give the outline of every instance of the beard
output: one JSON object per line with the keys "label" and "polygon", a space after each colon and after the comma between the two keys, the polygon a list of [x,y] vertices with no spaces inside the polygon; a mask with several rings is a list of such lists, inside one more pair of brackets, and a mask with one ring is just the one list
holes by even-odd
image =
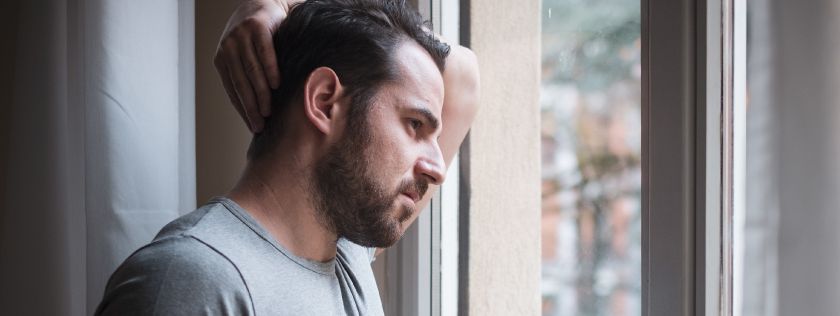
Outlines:
{"label": "beard", "polygon": [[428,187],[428,181],[421,179],[416,181],[404,180],[395,189],[390,190],[372,175],[372,164],[369,158],[376,153],[367,153],[371,143],[370,131],[363,118],[351,119],[348,123],[346,136],[331,148],[324,157],[317,162],[314,169],[314,205],[322,224],[341,237],[362,246],[383,248],[390,247],[398,241],[402,234],[402,223],[406,222],[417,210],[414,204],[399,203],[396,214],[392,210],[401,193],[412,189],[423,197]]}

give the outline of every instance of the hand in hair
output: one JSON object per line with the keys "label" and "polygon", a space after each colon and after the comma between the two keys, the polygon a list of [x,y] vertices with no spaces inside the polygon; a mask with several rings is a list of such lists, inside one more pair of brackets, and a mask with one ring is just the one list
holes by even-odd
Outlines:
{"label": "hand in hair", "polygon": [[223,32],[214,59],[214,63],[230,100],[251,131],[255,133],[261,131],[264,125],[264,117],[270,115],[271,90],[279,87],[281,81],[272,40],[272,34],[286,16],[290,5],[301,0],[244,0],[238,6],[229,19]]}

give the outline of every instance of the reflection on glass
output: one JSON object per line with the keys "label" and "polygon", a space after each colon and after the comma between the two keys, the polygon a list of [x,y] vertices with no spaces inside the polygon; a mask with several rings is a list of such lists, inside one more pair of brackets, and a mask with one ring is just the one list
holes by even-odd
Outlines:
{"label": "reflection on glass", "polygon": [[641,220],[640,203],[641,181],[641,122],[640,0],[542,0],[542,83],[541,87],[542,141],[542,310],[544,315],[641,315]]}

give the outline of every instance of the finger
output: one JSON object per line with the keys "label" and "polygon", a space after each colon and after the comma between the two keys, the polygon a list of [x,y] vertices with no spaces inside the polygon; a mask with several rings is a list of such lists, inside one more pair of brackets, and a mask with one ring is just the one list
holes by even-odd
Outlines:
{"label": "finger", "polygon": [[253,88],[243,68],[243,64],[239,54],[236,49],[238,47],[228,47],[227,52],[227,68],[229,72],[232,83],[240,99],[243,110],[250,124],[252,132],[256,133],[262,130],[263,125],[262,118],[259,114],[254,94]]}
{"label": "finger", "polygon": [[243,52],[243,59],[242,61],[247,75],[254,90],[257,101],[259,106],[258,110],[263,117],[267,117],[270,113],[270,106],[271,96],[270,91],[262,66],[255,53],[254,45],[249,45]]}
{"label": "finger", "polygon": [[214,63],[220,76],[223,86],[230,101],[250,130],[251,129],[250,124],[242,108],[241,102],[238,95],[232,85],[231,78],[223,57],[221,53],[217,52],[216,56],[214,58]]}
{"label": "finger", "polygon": [[229,98],[235,109],[246,124],[249,130],[252,130],[251,125],[246,116],[238,96],[231,82],[231,78],[227,69],[224,63],[220,63],[217,67],[219,73],[225,90]]}
{"label": "finger", "polygon": [[264,28],[264,31],[258,31],[254,42],[257,54],[262,65],[267,78],[272,89],[277,89],[280,84],[280,77],[275,50],[270,30]]}

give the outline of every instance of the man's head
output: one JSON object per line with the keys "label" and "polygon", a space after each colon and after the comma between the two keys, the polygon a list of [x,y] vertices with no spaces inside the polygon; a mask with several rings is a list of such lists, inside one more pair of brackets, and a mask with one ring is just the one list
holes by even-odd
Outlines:
{"label": "man's head", "polygon": [[273,116],[267,120],[264,132],[255,136],[249,150],[249,160],[270,159],[271,154],[284,151],[278,145],[283,138],[301,134],[299,130],[311,131],[318,146],[311,162],[310,188],[312,201],[323,224],[338,235],[365,246],[386,247],[397,241],[402,233],[402,223],[417,211],[415,205],[430,183],[437,184],[443,180],[444,166],[437,140],[441,130],[440,121],[443,99],[442,71],[449,48],[424,30],[422,20],[416,12],[401,1],[377,0],[311,0],[293,7],[275,34],[278,64],[282,79],[281,87],[272,95]]}

